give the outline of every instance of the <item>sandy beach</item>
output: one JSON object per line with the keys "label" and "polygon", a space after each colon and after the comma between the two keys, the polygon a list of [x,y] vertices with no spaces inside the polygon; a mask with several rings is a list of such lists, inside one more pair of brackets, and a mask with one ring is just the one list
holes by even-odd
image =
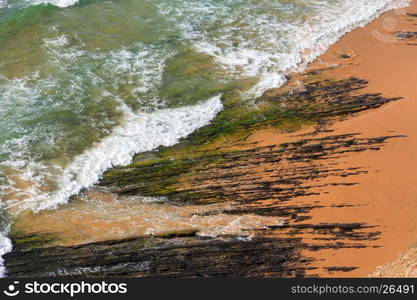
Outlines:
{"label": "sandy beach", "polygon": [[[366,88],[366,93],[379,93],[389,97],[400,97],[404,99],[386,105],[376,110],[362,113],[347,120],[338,122],[328,127],[335,134],[359,133],[363,136],[381,136],[393,134],[406,136],[391,143],[377,152],[367,152],[344,157],[337,163],[346,168],[357,165],[369,167],[369,173],[355,176],[356,186],[326,188],[327,195],[321,191],[320,203],[328,207],[313,212],[315,222],[351,222],[359,219],[371,224],[375,224],[381,232],[377,248],[349,249],[342,251],[321,251],[318,257],[328,264],[356,265],[357,269],[344,275],[355,277],[365,277],[374,271],[377,266],[398,260],[417,240],[417,193],[416,182],[417,158],[417,127],[415,119],[417,112],[417,91],[415,82],[417,77],[417,39],[400,39],[399,32],[417,32],[417,19],[414,15],[417,11],[417,1],[413,1],[410,7],[389,12],[363,28],[359,28],[345,36],[308,68],[312,70],[336,66],[333,70],[322,72],[324,78],[346,78],[352,76],[368,80],[369,84]],[[291,140],[295,137],[275,135],[273,130],[256,133],[252,140],[262,141],[263,145],[274,144],[279,140]],[[335,209],[329,207],[330,203],[337,204],[350,203],[358,206]],[[314,196],[302,199],[303,203],[307,204],[318,199]],[[400,274],[386,273],[381,276],[405,276]],[[337,272],[333,276],[341,276]]]}
{"label": "sandy beach", "polygon": [[[223,124],[244,111],[240,106],[234,111],[233,102],[224,111],[224,115],[176,146],[161,148],[142,156],[138,155],[130,165],[108,171],[99,183],[55,210],[25,211],[15,221],[10,235],[15,244],[13,251],[5,256],[10,276],[156,276],[321,277],[416,277],[417,209],[417,126],[414,119],[417,114],[417,0],[408,7],[384,13],[372,22],[347,34],[299,74],[292,74],[285,86],[271,90],[254,102],[256,109],[254,119],[239,121],[228,127]],[[97,260],[105,266],[97,268]]]}

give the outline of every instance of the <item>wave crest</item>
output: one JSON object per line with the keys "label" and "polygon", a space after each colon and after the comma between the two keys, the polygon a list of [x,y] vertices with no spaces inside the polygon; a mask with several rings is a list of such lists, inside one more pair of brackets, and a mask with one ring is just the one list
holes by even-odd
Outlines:
{"label": "wave crest", "polygon": [[37,1],[33,2],[34,5],[43,4],[49,4],[62,8],[64,8],[72,6],[78,3],[80,1],[78,0],[35,0]]}
{"label": "wave crest", "polygon": [[172,109],[164,109],[151,113],[145,113],[137,114],[125,107],[126,113],[121,125],[116,128],[110,135],[103,139],[90,149],[75,158],[70,165],[65,168],[57,181],[59,187],[57,191],[35,196],[18,204],[20,210],[29,208],[35,211],[55,208],[59,205],[67,202],[70,196],[77,194],[83,189],[90,187],[98,181],[104,172],[116,166],[124,166],[129,164],[136,153],[149,151],[161,146],[171,146],[178,143],[180,139],[186,137],[199,128],[208,125],[213,118],[222,110],[223,106],[220,94],[206,101],[193,106],[188,106]]}

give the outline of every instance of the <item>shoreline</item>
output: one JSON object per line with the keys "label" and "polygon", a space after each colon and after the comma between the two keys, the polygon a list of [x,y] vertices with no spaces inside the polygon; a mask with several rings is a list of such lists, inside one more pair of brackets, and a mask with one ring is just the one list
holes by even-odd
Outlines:
{"label": "shoreline", "polygon": [[[417,241],[417,210],[415,182],[415,171],[417,167],[417,158],[413,149],[417,149],[417,128],[412,121],[417,112],[417,94],[414,81],[417,75],[416,37],[402,40],[395,36],[402,32],[417,32],[417,19],[414,15],[417,11],[417,1],[412,1],[409,7],[388,12],[363,28],[359,28],[346,35],[309,66],[310,70],[326,68],[332,66],[336,68],[323,72],[323,77],[332,78],[345,78],[351,76],[367,79],[369,83],[365,89],[366,93],[379,93],[389,97],[401,96],[403,100],[390,103],[376,110],[363,112],[356,116],[330,125],[328,129],[337,134],[360,132],[362,136],[379,136],[391,134],[399,134],[407,137],[398,140],[377,152],[369,152],[343,158],[342,166],[369,165],[372,171],[354,178],[359,183],[353,187],[328,189],[330,196],[320,202],[353,203],[363,205],[360,209],[354,207],[341,210],[329,209],[318,210],[314,216],[316,222],[343,221],[361,219],[371,224],[378,224],[381,232],[379,248],[364,250],[340,252],[336,254],[330,252],[319,256],[327,262],[354,264],[361,267],[345,275],[352,277],[358,276],[363,277],[374,272],[377,266],[396,261]],[[251,141],[262,141],[264,146],[279,139],[288,139],[288,136],[276,135],[270,131],[258,134]],[[383,276],[385,273],[374,273],[373,276]],[[393,276],[396,274],[387,272],[384,276]],[[304,202],[314,201],[314,196]]]}
{"label": "shoreline", "polygon": [[[349,131],[360,132],[364,135],[376,136],[395,133],[406,136],[391,145],[371,154],[364,153],[352,159],[356,164],[371,165],[375,171],[356,179],[361,183],[348,191],[340,191],[332,196],[342,201],[350,199],[368,204],[368,209],[352,210],[352,214],[370,222],[373,218],[382,232],[379,243],[383,246],[376,251],[369,251],[353,261],[365,262],[361,276],[371,274],[375,265],[386,264],[398,259],[417,241],[417,210],[415,182],[415,171],[417,167],[417,158],[414,153],[417,148],[417,127],[413,121],[417,112],[417,93],[412,83],[417,76],[417,59],[413,38],[401,40],[398,36],[399,32],[417,32],[415,13],[417,13],[417,1],[413,1],[408,8],[388,12],[364,28],[358,29],[335,44],[321,59],[331,61],[333,53],[342,52],[352,49],[357,56],[358,64],[344,67],[337,72],[368,79],[369,83],[366,91],[370,93],[381,93],[386,96],[402,96],[403,100],[390,103],[375,111],[363,113],[357,117],[335,124],[333,128],[338,134]],[[404,272],[395,276],[405,276]]]}
{"label": "shoreline", "polygon": [[[287,249],[290,244],[294,248],[280,267],[284,273],[277,273],[266,267],[264,271],[252,271],[258,276],[269,274],[284,276],[335,276],[364,277],[373,272],[377,266],[396,260],[417,238],[417,223],[414,219],[417,207],[413,202],[415,191],[412,176],[417,163],[412,151],[417,140],[417,132],[411,121],[412,111],[417,112],[417,106],[410,100],[416,95],[412,89],[413,65],[417,66],[417,58],[413,58],[414,45],[409,45],[411,41],[392,38],[395,30],[410,32],[417,29],[417,18],[401,14],[396,10],[384,14],[366,26],[347,34],[307,68],[303,74],[293,76],[286,86],[266,93],[272,99],[288,88],[301,89],[298,95],[304,98],[302,89],[311,79],[324,81],[329,79],[342,82],[341,89],[345,98],[356,96],[365,100],[365,108],[357,110],[355,101],[346,103],[351,111],[344,113],[342,108],[339,119],[321,123],[318,132],[307,125],[301,130],[291,129],[291,134],[282,134],[279,129],[255,129],[236,141],[224,142],[219,147],[226,145],[240,150],[230,154],[230,160],[214,156],[201,164],[205,167],[198,169],[204,175],[204,168],[209,169],[208,178],[196,183],[180,172],[168,173],[179,178],[179,183],[156,182],[156,186],[139,182],[149,164],[134,163],[130,166],[109,172],[98,188],[115,195],[133,195],[145,192],[152,196],[157,192],[170,198],[170,202],[189,209],[194,204],[216,204],[220,197],[227,204],[213,211],[186,211],[192,216],[199,215],[203,227],[213,221],[206,216],[224,217],[224,213],[235,221],[246,212],[257,217],[240,228],[243,232],[249,230],[255,231],[255,238],[246,247],[244,242],[232,242],[247,261],[247,268],[251,268],[251,259],[245,254],[246,248],[272,244],[275,249]],[[84,251],[82,247],[76,250],[69,246],[84,245],[88,251],[89,243],[96,243],[111,251],[113,239],[115,245],[128,243],[123,238],[137,238],[140,245],[141,232],[127,232],[128,236],[114,236],[102,235],[105,230],[126,228],[126,222],[118,225],[103,223],[97,226],[99,232],[83,232],[87,237],[72,236],[71,229],[57,226],[63,232],[48,232],[48,227],[64,215],[54,212],[44,212],[26,217],[28,221],[19,220],[13,238],[21,243],[6,259],[6,264],[21,276],[21,254],[29,248],[42,257],[44,248],[65,246],[66,251]],[[164,239],[188,245],[202,242],[197,229],[180,227],[177,233],[155,234],[158,246]],[[215,238],[204,246],[208,248],[231,243],[228,239],[239,238],[239,232],[230,231],[226,240]],[[278,183],[272,180],[271,169],[286,169],[284,176],[298,178],[289,183],[286,177]],[[334,101],[339,100],[332,95],[333,83],[316,88]],[[262,229],[262,223],[272,216],[278,218],[280,224],[268,224],[268,229]],[[269,267],[270,259],[278,259],[277,254],[269,252],[262,257],[263,263]],[[410,7],[403,11],[417,14],[417,1],[413,1]],[[242,156],[252,168],[233,165],[234,160],[240,163]],[[310,168],[308,176],[300,182],[300,176],[307,163]],[[67,212],[77,211],[79,201],[72,201]],[[113,202],[112,197],[98,196],[98,201]],[[132,185],[129,170],[136,166]],[[250,196],[236,189],[234,185],[250,192]],[[252,189],[255,177],[261,188]],[[149,269],[134,269],[138,276]],[[358,85],[358,90],[349,90],[349,84]],[[31,232],[33,224],[38,224],[38,232]],[[381,71],[386,68],[392,70],[391,76]],[[242,167],[244,172],[253,171],[252,175],[240,174]],[[231,271],[237,266],[230,258]],[[189,168],[187,158],[181,168]],[[387,32],[383,25],[389,24],[391,32]],[[216,264],[220,258],[216,256],[211,262]],[[308,262],[309,268],[302,268],[303,262]],[[175,276],[193,276],[186,272]],[[92,224],[98,216],[90,215]],[[261,254],[263,247],[252,251]],[[166,169],[155,169],[158,175]],[[398,205],[393,205],[392,200],[401,201]],[[90,258],[81,261],[88,265]],[[220,159],[220,166],[212,165]],[[117,184],[111,181],[113,176],[117,179]],[[43,274],[57,274],[50,270]],[[284,145],[294,142],[289,149]],[[150,175],[155,170],[149,165]],[[327,175],[316,176],[317,171]],[[408,113],[408,119],[403,116],[404,111]],[[401,173],[405,165],[408,172]],[[348,81],[353,76],[359,80]],[[124,171],[129,179],[124,181]],[[254,194],[263,197],[253,199]],[[33,234],[38,235],[33,243]],[[346,182],[339,178],[350,178]],[[274,161],[278,154],[283,156]],[[301,158],[294,161],[294,155]],[[222,194],[216,194],[218,188]],[[27,236],[19,237],[23,232]]]}

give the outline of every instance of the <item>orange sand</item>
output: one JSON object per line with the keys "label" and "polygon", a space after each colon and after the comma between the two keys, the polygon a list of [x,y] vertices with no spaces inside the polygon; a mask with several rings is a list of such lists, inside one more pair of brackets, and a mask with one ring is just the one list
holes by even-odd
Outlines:
{"label": "orange sand", "polygon": [[[417,47],[409,41],[399,41],[393,36],[395,31],[417,31],[417,18],[408,16],[404,13],[417,13],[417,0],[408,9],[389,12],[367,26],[348,34],[308,68],[339,67],[322,73],[325,77],[334,79],[354,76],[370,81],[366,92],[382,93],[384,97],[404,97],[404,99],[334,124],[332,134],[360,133],[365,137],[376,137],[390,135],[404,135],[408,137],[391,140],[379,151],[369,151],[347,155],[337,161],[339,168],[365,167],[370,173],[356,176],[351,180],[360,184],[353,186],[328,186],[319,191],[320,195],[292,199],[291,205],[300,206],[315,204],[322,206],[312,212],[313,219],[305,222],[312,223],[350,223],[363,222],[369,225],[378,226],[375,230],[381,232],[379,239],[366,248],[328,249],[314,252],[306,251],[306,255],[317,259],[314,272],[326,277],[335,276],[366,277],[380,265],[397,260],[417,239],[417,123],[413,119],[417,114],[417,84],[413,84],[417,77]],[[271,218],[250,216],[246,219],[221,215],[221,218],[207,217],[189,218],[196,213],[201,213],[202,208],[192,207],[168,207],[156,204],[138,205],[122,201],[115,201],[95,195],[90,202],[78,202],[58,211],[27,215],[18,222],[20,231],[30,228],[46,232],[52,231],[67,238],[60,242],[67,245],[99,240],[147,234],[147,226],[160,222],[159,232],[197,228],[206,228],[208,236],[212,233],[224,233],[224,227],[237,222],[239,232],[260,228],[265,225],[274,225],[278,220]],[[248,143],[257,142],[261,145],[270,145],[302,139],[298,135],[309,130],[297,132],[290,136],[278,133],[273,129],[257,132],[250,137]],[[333,266],[358,267],[354,271],[346,273],[338,271],[329,273],[325,268]],[[340,178],[325,178],[323,183],[338,182]],[[314,239],[317,235],[305,234],[305,240]],[[349,59],[340,58],[340,54],[348,54],[353,57]],[[334,207],[342,204],[354,204],[354,207]],[[205,209],[218,209],[218,207],[208,207]],[[177,216],[173,222],[170,216]]]}
{"label": "orange sand", "polygon": [[[333,134],[360,133],[365,137],[376,137],[390,135],[406,135],[407,137],[391,141],[378,152],[366,152],[347,156],[338,162],[341,167],[364,166],[368,168],[369,174],[358,175],[354,179],[359,185],[347,187],[338,186],[326,188],[328,194],[304,198],[296,201],[300,203],[310,204],[319,201],[321,205],[340,203],[358,204],[362,206],[340,208],[328,207],[314,211],[314,217],[309,223],[348,222],[365,222],[371,225],[380,225],[377,229],[383,233],[375,244],[381,247],[375,248],[336,250],[325,250],[307,254],[316,258],[325,260],[322,266],[355,266],[359,268],[349,273],[334,273],[329,276],[366,277],[375,270],[377,266],[396,260],[417,240],[417,47],[412,40],[399,40],[393,35],[397,31],[417,31],[417,18],[409,16],[405,13],[417,13],[417,1],[413,1],[409,8],[388,12],[364,28],[360,28],[345,36],[314,63],[309,67],[316,68],[339,65],[337,69],[326,71],[323,75],[328,78],[340,78],[352,76],[369,80],[369,86],[365,92],[382,93],[384,97],[404,97],[402,101],[397,101],[377,109],[337,123],[332,126]],[[261,141],[262,145],[274,144],[296,138],[278,134],[270,129],[253,135],[251,141]],[[353,57],[349,59],[339,58],[343,52]],[[320,261],[316,266],[321,267]],[[330,177],[329,181],[336,180]]]}

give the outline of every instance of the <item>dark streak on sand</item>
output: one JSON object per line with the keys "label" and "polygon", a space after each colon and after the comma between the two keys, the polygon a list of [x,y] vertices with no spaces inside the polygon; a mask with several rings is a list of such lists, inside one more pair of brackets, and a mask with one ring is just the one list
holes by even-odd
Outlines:
{"label": "dark streak on sand", "polygon": [[[190,159],[164,160],[130,166],[114,170],[106,175],[97,187],[121,195],[166,196],[171,205],[207,204],[223,202],[230,202],[230,208],[220,213],[238,215],[249,214],[281,217],[284,221],[283,225],[258,230],[252,239],[235,236],[225,236],[214,238],[203,238],[192,232],[180,232],[154,237],[141,237],[66,247],[43,246],[35,241],[44,237],[12,236],[15,245],[12,253],[5,255],[7,269],[9,277],[79,277],[113,276],[224,277],[287,277],[318,276],[321,271],[313,265],[314,259],[306,255],[305,251],[319,251],[325,249],[334,249],[378,247],[379,230],[377,224],[355,223],[311,223],[311,212],[323,206],[319,203],[299,204],[293,201],[308,195],[320,195],[324,187],[331,185],[355,185],[355,175],[368,173],[366,166],[354,166],[344,169],[337,165],[338,158],[366,151],[379,151],[388,141],[402,136],[363,137],[358,133],[305,138],[294,142],[205,155],[201,155]],[[306,85],[301,89],[272,96],[265,96],[260,100],[278,104],[288,103],[299,117],[316,120],[325,133],[325,123],[338,118],[343,118],[357,112],[375,108],[400,98],[385,98],[378,94],[359,94],[360,90],[368,84],[365,80],[352,78],[338,81],[318,81]],[[323,268],[328,272],[349,272],[358,266],[328,266]],[[351,203],[337,204],[331,202],[330,207],[337,209],[356,205]]]}

